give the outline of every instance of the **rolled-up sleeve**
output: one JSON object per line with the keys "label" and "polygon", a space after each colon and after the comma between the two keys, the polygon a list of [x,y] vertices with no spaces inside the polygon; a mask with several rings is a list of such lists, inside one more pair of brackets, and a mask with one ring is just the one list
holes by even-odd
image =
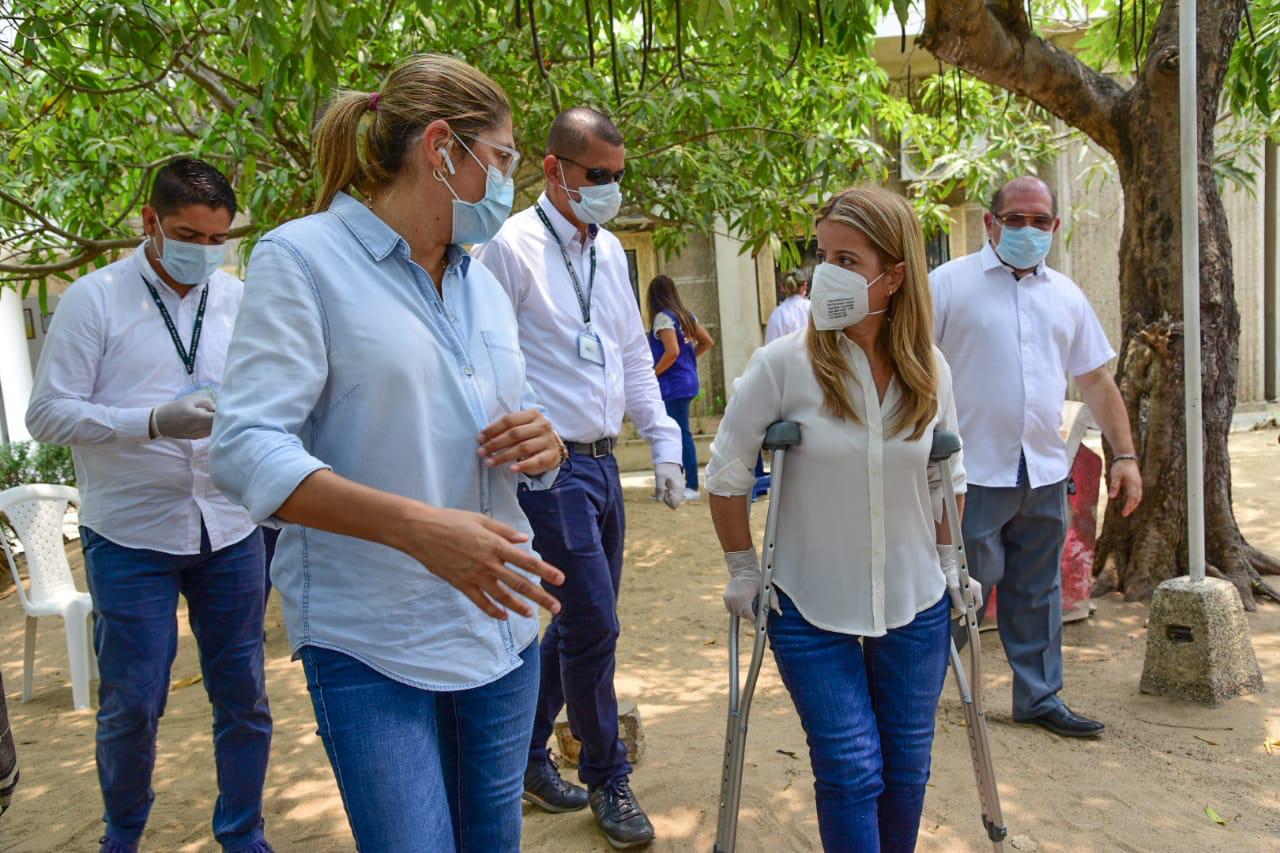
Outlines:
{"label": "rolled-up sleeve", "polygon": [[311,276],[300,256],[285,242],[268,237],[256,246],[247,269],[245,293],[230,343],[210,448],[210,474],[216,486],[228,497],[244,505],[255,522],[273,524],[271,517],[310,473],[330,467],[306,450],[300,436],[325,386],[328,373],[328,342],[323,310]]}
{"label": "rolled-up sleeve", "polygon": [[738,496],[750,494],[755,482],[754,465],[769,425],[781,417],[781,392],[768,364],[765,349],[760,349],[752,356],[742,377],[735,384],[729,403],[711,446],[711,457],[707,470],[707,489],[713,494],[723,496]]}

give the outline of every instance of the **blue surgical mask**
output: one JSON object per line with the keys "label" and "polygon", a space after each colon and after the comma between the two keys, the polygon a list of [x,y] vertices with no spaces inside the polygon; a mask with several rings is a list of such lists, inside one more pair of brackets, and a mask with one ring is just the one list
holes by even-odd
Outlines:
{"label": "blue surgical mask", "polygon": [[1001,232],[1001,237],[995,250],[1002,261],[1017,270],[1033,269],[1045,259],[1052,245],[1053,232],[1039,229],[1032,226],[1014,227],[1003,226]]}
{"label": "blue surgical mask", "polygon": [[[460,198],[446,179],[441,178],[454,197],[452,204],[453,218],[452,242],[462,244],[482,243],[491,239],[499,230],[510,214],[514,198],[514,181],[506,177],[494,165],[485,166],[462,140],[457,140],[476,162],[486,169],[486,189],[484,197],[477,202],[466,202]],[[451,162],[446,158],[450,173],[454,172]]]}
{"label": "blue surgical mask", "polygon": [[205,282],[224,263],[226,252],[225,244],[209,245],[178,241],[167,236],[157,222],[157,229],[164,238],[163,253],[157,245],[153,234],[150,239],[157,258],[165,271],[172,279],[182,285],[193,286]]}
{"label": "blue surgical mask", "polygon": [[[562,185],[567,192],[570,209],[578,220],[585,224],[602,226],[615,217],[620,210],[622,199],[620,184],[616,181],[601,185],[585,185],[576,189],[569,188],[565,182],[562,164],[560,165]],[[572,197],[575,192],[581,196],[580,200],[576,200]]]}

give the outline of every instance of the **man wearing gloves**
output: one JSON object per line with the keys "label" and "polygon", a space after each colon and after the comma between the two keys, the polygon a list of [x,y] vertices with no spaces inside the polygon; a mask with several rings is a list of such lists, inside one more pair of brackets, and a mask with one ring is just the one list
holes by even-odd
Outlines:
{"label": "man wearing gloves", "polygon": [[227,500],[209,481],[208,445],[229,339],[244,288],[240,280],[220,270],[236,206],[234,192],[222,173],[202,161],[179,158],[158,170],[142,220],[146,238],[132,255],[85,276],[69,288],[58,305],[39,363],[26,424],[36,440],[71,446],[82,500],[80,523],[87,578],[94,605],[94,643],[101,669],[96,755],[105,808],[102,853],[130,853],[138,848],[154,796],[151,786],[158,723],[165,706],[178,635],[176,612],[180,592],[186,599],[213,717],[219,795],[213,815],[213,834],[225,850],[266,853],[261,803],[272,730],[263,670],[264,555],[261,535],[245,510]]}
{"label": "man wearing gloves", "polygon": [[[533,529],[535,550],[566,574],[563,587],[546,587],[564,606],[550,624],[541,643],[542,677],[525,783],[525,799],[551,812],[576,811],[590,805],[603,831],[615,847],[639,846],[653,840],[654,830],[629,788],[630,763],[618,734],[614,671],[619,626],[616,609],[621,574],[625,520],[618,466],[612,453],[625,411],[652,447],[656,497],[676,509],[684,491],[679,427],[665,412],[639,312],[630,287],[626,257],[619,240],[602,226],[619,212],[625,157],[622,135],[611,120],[592,109],[581,107],[562,112],[552,124],[543,165],[547,188],[534,205],[509,219],[494,239],[473,252],[506,289],[516,312],[528,380],[572,453],[551,490],[520,490],[520,503]],[[547,742],[563,706],[582,745],[579,776],[590,792],[563,780],[547,755]]]}
{"label": "man wearing gloves", "polygon": [[1101,735],[1105,725],[1072,712],[1058,695],[1063,686],[1061,558],[1066,529],[1067,455],[1059,430],[1068,377],[1073,377],[1112,451],[1109,498],[1123,497],[1123,514],[1129,515],[1141,501],[1142,481],[1124,401],[1107,366],[1115,354],[1082,290],[1071,280],[1044,264],[1060,222],[1053,191],[1038,178],[1026,176],[1011,180],[996,193],[984,218],[989,239],[979,252],[949,262],[931,273],[936,342],[952,367],[959,424],[969,479],[968,503],[962,522],[969,569],[986,590],[998,589],[998,629],[1013,672],[1013,718],[1019,722],[1038,725],[1060,736],[1087,737]]}

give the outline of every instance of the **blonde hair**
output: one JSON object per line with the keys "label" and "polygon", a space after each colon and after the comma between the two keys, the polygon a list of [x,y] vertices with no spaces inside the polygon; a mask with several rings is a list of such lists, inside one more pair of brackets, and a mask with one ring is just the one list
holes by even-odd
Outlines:
{"label": "blonde hair", "polygon": [[797,269],[789,272],[785,275],[780,286],[783,296],[788,297],[798,294],[804,286],[808,284],[808,277],[804,271]]}
{"label": "blonde hair", "polygon": [[[910,431],[909,440],[919,440],[937,411],[937,368],[933,350],[932,309],[922,228],[914,210],[904,197],[878,187],[854,187],[836,194],[819,211],[816,222],[834,221],[859,231],[873,246],[885,271],[899,262],[906,263],[902,287],[891,298],[878,343],[884,346],[902,390],[902,397],[888,428],[889,435]],[[843,330],[818,331],[810,319],[807,344],[815,376],[823,392],[825,410],[834,417],[858,422],[850,391],[850,380],[857,381],[840,345]]]}
{"label": "blonde hair", "polygon": [[482,72],[455,58],[438,54],[420,54],[403,61],[391,71],[377,94],[340,89],[333,97],[313,130],[313,150],[322,188],[313,211],[327,210],[337,192],[353,188],[365,197],[392,181],[404,168],[406,151],[424,127],[436,120],[446,120],[455,134],[468,141],[512,115],[511,104],[502,88]]}

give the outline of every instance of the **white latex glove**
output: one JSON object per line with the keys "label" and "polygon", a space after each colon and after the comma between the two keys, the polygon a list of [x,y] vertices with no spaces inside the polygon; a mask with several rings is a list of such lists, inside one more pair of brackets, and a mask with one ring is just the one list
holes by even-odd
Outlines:
{"label": "white latex glove", "polygon": [[655,499],[662,501],[673,510],[677,508],[683,500],[684,490],[684,476],[682,467],[678,464],[666,462],[655,463],[655,488],[654,493]]}
{"label": "white latex glove", "polygon": [[176,439],[198,439],[207,437],[211,434],[215,409],[215,402],[204,395],[191,395],[153,408],[150,415],[150,431],[153,437],[162,437]]}
{"label": "white latex glove", "polygon": [[[965,608],[964,598],[961,594],[957,551],[954,544],[944,544],[938,543],[936,547],[940,562],[946,581],[947,587],[953,606],[957,611],[964,612]],[[976,607],[981,608],[983,604],[982,587],[980,583],[970,575],[968,587]]]}
{"label": "white latex glove", "polygon": [[[724,553],[724,559],[730,575],[730,579],[723,594],[723,598],[726,609],[732,614],[748,620],[754,620],[756,615],[756,603],[760,593],[762,577],[758,564],[758,559],[754,548],[740,551]],[[771,601],[772,609],[776,612],[781,612],[775,600]]]}

